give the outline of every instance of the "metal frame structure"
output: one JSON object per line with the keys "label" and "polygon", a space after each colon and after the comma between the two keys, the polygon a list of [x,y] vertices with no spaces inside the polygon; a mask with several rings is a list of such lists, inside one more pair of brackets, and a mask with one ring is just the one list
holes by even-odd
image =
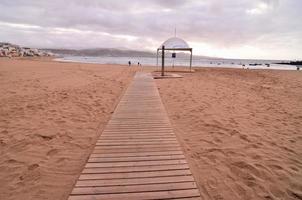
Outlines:
{"label": "metal frame structure", "polygon": [[162,51],[162,77],[164,73],[163,68],[164,70],[164,52],[165,50],[170,51],[190,51],[190,73],[191,71],[192,65],[192,61],[193,49],[191,48],[165,48],[163,45],[162,48],[158,48],[157,51],[157,68],[158,66],[158,61],[159,51]]}

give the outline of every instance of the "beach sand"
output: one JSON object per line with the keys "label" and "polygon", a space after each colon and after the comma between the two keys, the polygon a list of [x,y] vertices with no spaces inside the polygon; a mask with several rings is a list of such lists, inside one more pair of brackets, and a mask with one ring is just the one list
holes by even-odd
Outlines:
{"label": "beach sand", "polygon": [[[204,199],[226,199],[230,200],[243,199],[302,199],[302,73],[295,71],[276,71],[229,69],[199,69],[194,73],[180,73],[185,77],[178,79],[162,79],[156,80],[164,103],[177,136],[182,145]],[[122,66],[70,63],[61,63],[43,59],[34,60],[22,59],[5,59],[0,60],[0,198],[5,200],[30,199],[36,200],[45,199],[66,199],[81,171],[99,135],[109,119],[123,92],[132,79],[136,69]]]}
{"label": "beach sand", "polygon": [[67,198],[87,159],[99,135],[109,119],[123,92],[132,79],[136,69],[123,66],[108,66],[92,64],[66,63],[54,62],[46,59],[30,60],[0,58],[0,65],[0,186],[0,199],[11,200],[39,200],[43,199],[58,200]]}
{"label": "beach sand", "polygon": [[178,79],[160,79],[156,80],[163,101],[178,138],[182,145],[204,199],[222,200],[253,199],[302,199],[302,73],[297,71],[222,69],[211,69],[199,69],[194,73],[183,73],[184,78]]}

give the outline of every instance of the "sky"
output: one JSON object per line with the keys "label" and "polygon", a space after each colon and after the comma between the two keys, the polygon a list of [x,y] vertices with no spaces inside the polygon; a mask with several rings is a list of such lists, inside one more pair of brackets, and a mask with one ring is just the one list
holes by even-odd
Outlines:
{"label": "sky", "polygon": [[0,0],[0,41],[9,42],[23,46],[42,48],[70,48],[74,49],[93,48],[121,48],[154,51],[167,39],[174,36],[174,30],[177,29],[177,36],[185,40],[193,49],[194,54],[208,56],[230,58],[263,59],[302,59],[302,0],[84,0]]}

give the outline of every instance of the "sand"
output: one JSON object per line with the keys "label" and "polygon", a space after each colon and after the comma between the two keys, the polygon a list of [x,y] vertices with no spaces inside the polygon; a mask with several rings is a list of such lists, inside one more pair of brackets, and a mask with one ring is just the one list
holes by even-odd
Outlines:
{"label": "sand", "polygon": [[[204,199],[226,199],[230,200],[243,199],[302,199],[302,73],[295,71],[277,71],[226,69],[200,69],[193,73],[180,73],[185,77],[178,79],[162,79],[156,80],[164,103],[178,138],[182,145]],[[3,59],[0,63],[0,199],[15,200],[66,199],[79,175],[97,139],[110,117],[115,107],[137,69],[124,66],[111,66],[91,64],[63,63],[46,60]]]}
{"label": "sand", "polygon": [[136,69],[123,66],[108,66],[92,64],[64,63],[55,62],[43,59],[35,60],[12,59],[0,58],[0,65],[0,186],[0,199],[11,200],[23,199],[38,200],[45,199],[58,200],[67,198],[87,159],[99,135],[109,119],[123,92],[132,79]]}
{"label": "sand", "polygon": [[198,69],[194,74],[183,73],[184,78],[178,79],[160,79],[156,80],[163,101],[178,138],[182,145],[199,187],[205,200],[212,199],[216,200],[259,199],[302,199],[302,72],[294,71],[276,71],[229,69]]}

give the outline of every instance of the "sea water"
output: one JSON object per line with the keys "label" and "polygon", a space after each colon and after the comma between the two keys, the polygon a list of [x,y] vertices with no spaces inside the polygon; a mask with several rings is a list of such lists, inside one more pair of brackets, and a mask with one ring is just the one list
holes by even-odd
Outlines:
{"label": "sea water", "polygon": [[[287,65],[273,64],[282,61],[278,60],[259,60],[237,59],[225,59],[215,58],[211,59],[203,58],[193,58],[192,65],[194,67],[211,67],[232,68],[265,69],[290,70],[296,70],[298,67],[291,65]],[[56,59],[54,59],[58,61],[88,63],[109,64],[128,65],[129,60],[133,66],[139,63],[143,66],[154,66],[161,65],[161,59],[157,59],[156,57],[109,57],[111,56],[105,57],[95,57],[73,56],[65,56]],[[165,60],[165,66],[189,66],[190,62],[189,58],[171,58],[167,57]],[[258,64],[255,67],[254,64]]]}

